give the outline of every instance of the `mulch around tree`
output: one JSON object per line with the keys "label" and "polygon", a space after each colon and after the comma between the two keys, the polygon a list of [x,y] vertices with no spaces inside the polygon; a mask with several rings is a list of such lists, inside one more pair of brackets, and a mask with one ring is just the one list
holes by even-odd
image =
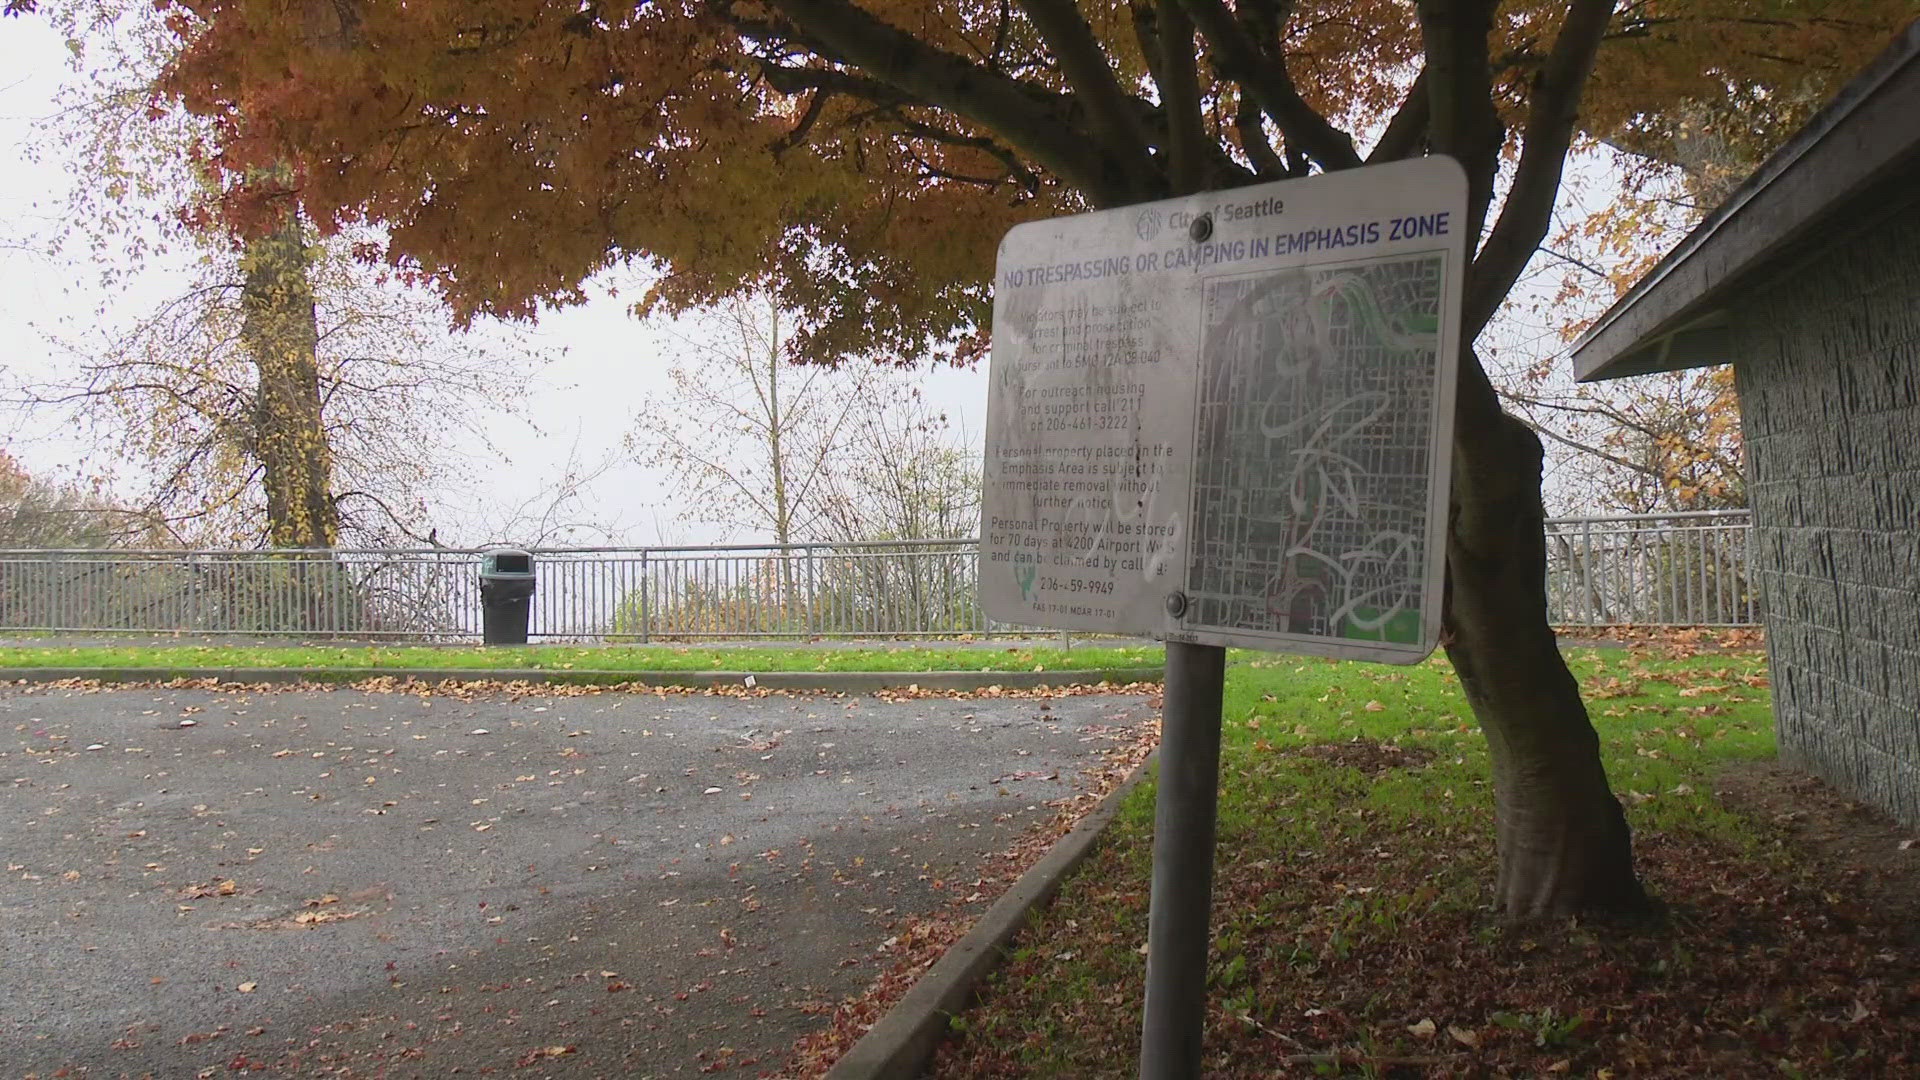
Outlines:
{"label": "mulch around tree", "polygon": [[[1339,1076],[1394,1077],[1920,1077],[1920,847],[1909,832],[1814,780],[1771,763],[1730,768],[1715,786],[1722,804],[1753,821],[1750,849],[1702,837],[1666,834],[1642,838],[1635,851],[1643,877],[1666,907],[1659,919],[1614,924],[1573,920],[1527,927],[1506,925],[1489,910],[1450,905],[1425,880],[1431,864],[1418,857],[1403,862],[1366,832],[1326,845],[1311,866],[1284,867],[1221,860],[1215,909],[1276,907],[1264,940],[1250,934],[1214,947],[1248,960],[1216,965],[1209,1005],[1205,1074],[1210,1077]],[[1083,888],[1105,897],[1103,904],[1069,892],[1058,902],[1078,923],[1044,918],[958,1035],[942,1048],[935,1077],[1133,1076],[1144,963],[1094,972],[1077,1000],[1058,994],[1059,961],[1086,945],[1089,917],[1103,911],[1113,922],[1090,930],[1094,939],[1145,937],[1145,882],[1128,882],[1138,858],[1107,850],[1083,873]],[[1345,912],[1329,922],[1267,899],[1286,890],[1277,879],[1305,874]],[[1370,772],[1399,756],[1391,747],[1306,748]]]}

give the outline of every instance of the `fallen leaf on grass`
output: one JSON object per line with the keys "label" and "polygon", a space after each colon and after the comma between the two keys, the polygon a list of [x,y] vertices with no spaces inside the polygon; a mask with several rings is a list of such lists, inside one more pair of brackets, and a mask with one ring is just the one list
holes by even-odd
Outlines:
{"label": "fallen leaf on grass", "polygon": [[1456,1026],[1449,1025],[1447,1029],[1450,1036],[1459,1043],[1470,1048],[1478,1048],[1480,1039],[1477,1032]]}

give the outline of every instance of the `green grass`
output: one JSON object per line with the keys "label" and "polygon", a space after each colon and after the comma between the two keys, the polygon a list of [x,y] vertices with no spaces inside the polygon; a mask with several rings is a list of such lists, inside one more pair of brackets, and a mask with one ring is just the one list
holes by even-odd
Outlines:
{"label": "green grass", "polygon": [[775,671],[1059,671],[1160,665],[1164,653],[1158,646],[1096,647],[899,646],[874,648],[633,646],[580,647],[555,645],[430,647],[418,646],[310,646],[129,645],[109,647],[15,647],[0,649],[0,668],[143,668],[179,670],[192,668],[458,670],[696,671],[711,670],[760,672]]}
{"label": "green grass", "polygon": [[[1433,753],[1435,761],[1424,770],[1391,770],[1371,786],[1370,804],[1406,819],[1443,817],[1447,824],[1462,824],[1491,810],[1486,742],[1471,718],[1450,665],[1440,656],[1409,668],[1235,653],[1223,702],[1223,757],[1246,771],[1255,786],[1222,795],[1222,817],[1232,808],[1256,813],[1270,801],[1271,785],[1301,777],[1296,760],[1271,755],[1310,744],[1364,738],[1390,742],[1413,753]],[[1679,659],[1656,659],[1632,650],[1588,648],[1568,651],[1567,660],[1582,687],[1615,790],[1629,803],[1634,826],[1732,827],[1714,808],[1702,775],[1727,762],[1772,757],[1775,745],[1764,657],[1758,653],[1713,653]],[[1429,796],[1436,776],[1453,795],[1451,811],[1441,815]],[[1667,797],[1682,785],[1691,792]]]}
{"label": "green grass", "polygon": [[[1748,651],[1659,660],[1646,650],[1582,649],[1567,654],[1584,687],[1611,781],[1632,825],[1641,877],[1673,913],[1667,922],[1620,927],[1567,922],[1529,930],[1506,927],[1490,908],[1495,861],[1489,751],[1443,658],[1405,669],[1233,652],[1226,686],[1208,1026],[1207,1076],[1706,1075],[1880,1075],[1920,1040],[1920,1015],[1848,1013],[1862,982],[1902,983],[1915,965],[1885,944],[1900,932],[1865,901],[1835,915],[1831,879],[1794,860],[1775,820],[1750,818],[1714,797],[1715,777],[1731,766],[1772,759],[1775,747],[1764,656]],[[1151,780],[1134,791],[1092,857],[1024,934],[976,1008],[959,1017],[935,1076],[1131,1077],[1141,1008],[1155,790]],[[1858,1024],[1826,1024],[1827,1014],[1856,1017]]]}

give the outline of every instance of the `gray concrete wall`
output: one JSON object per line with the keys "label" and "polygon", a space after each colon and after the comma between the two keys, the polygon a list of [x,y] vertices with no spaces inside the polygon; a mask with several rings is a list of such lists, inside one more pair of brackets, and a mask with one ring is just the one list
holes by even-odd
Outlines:
{"label": "gray concrete wall", "polygon": [[1885,206],[1804,266],[1751,292],[1738,311],[1737,381],[1749,460],[1748,491],[1754,512],[1754,563],[1767,621],[1775,709],[1782,757],[1914,827],[1920,827],[1920,201],[1888,213]]}

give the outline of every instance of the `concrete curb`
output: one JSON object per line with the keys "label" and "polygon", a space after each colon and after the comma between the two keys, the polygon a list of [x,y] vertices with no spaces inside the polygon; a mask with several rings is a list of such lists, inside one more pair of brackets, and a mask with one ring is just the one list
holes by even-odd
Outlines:
{"label": "concrete curb", "polygon": [[799,691],[858,693],[913,687],[929,690],[973,691],[996,685],[1011,689],[1108,683],[1160,682],[1165,675],[1162,667],[1063,670],[1050,672],[1020,671],[824,672],[796,671],[766,672],[724,671],[624,671],[535,669],[261,668],[0,668],[0,682],[96,681],[106,683],[152,683],[183,679],[250,684],[345,683],[380,678],[430,683],[448,680],[511,682],[560,685],[604,685],[637,684],[649,687],[739,688],[751,674],[757,687]]}
{"label": "concrete curb", "polygon": [[1086,815],[1005,893],[987,911],[961,940],[953,945],[869,1031],[829,1071],[825,1080],[918,1080],[949,1026],[949,1018],[969,1005],[979,984],[998,964],[1011,940],[1026,925],[1029,914],[1050,900],[1088,854],[1125,799],[1158,760],[1157,748],[1093,810]]}

